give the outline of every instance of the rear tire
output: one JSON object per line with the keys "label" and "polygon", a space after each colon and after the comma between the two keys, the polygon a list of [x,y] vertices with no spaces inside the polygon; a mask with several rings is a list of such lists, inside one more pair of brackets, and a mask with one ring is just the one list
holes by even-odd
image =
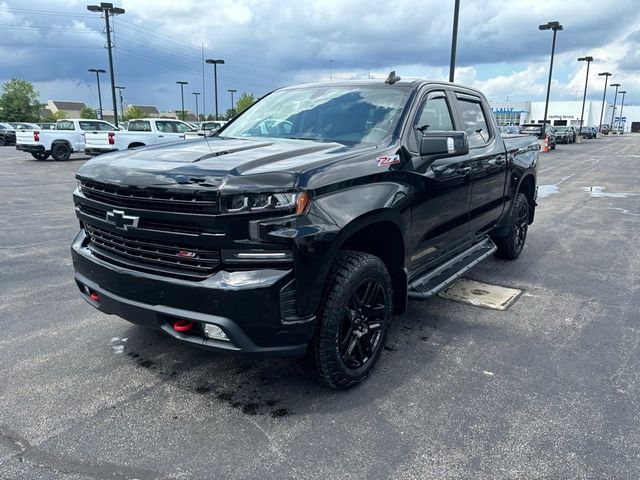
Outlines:
{"label": "rear tire", "polygon": [[348,389],[363,381],[369,376],[380,356],[385,343],[389,325],[392,318],[393,302],[391,279],[383,262],[377,257],[366,253],[353,251],[341,251],[329,274],[319,309],[315,333],[302,364],[305,371],[319,381],[334,389]]}
{"label": "rear tire", "polygon": [[4,136],[0,136],[0,146],[4,146],[7,145],[7,142],[5,137]]}
{"label": "rear tire", "polygon": [[50,154],[46,152],[31,152],[32,157],[37,160],[45,160],[49,158]]}
{"label": "rear tire", "polygon": [[497,247],[496,256],[503,259],[512,260],[517,259],[523,250],[528,230],[529,220],[529,203],[526,196],[522,193],[518,193],[514,200],[508,219],[506,234],[502,237],[494,237],[493,240]]}
{"label": "rear tire", "polygon": [[64,161],[69,160],[71,153],[71,149],[67,144],[63,143],[59,143],[52,146],[51,154],[54,160],[59,161]]}

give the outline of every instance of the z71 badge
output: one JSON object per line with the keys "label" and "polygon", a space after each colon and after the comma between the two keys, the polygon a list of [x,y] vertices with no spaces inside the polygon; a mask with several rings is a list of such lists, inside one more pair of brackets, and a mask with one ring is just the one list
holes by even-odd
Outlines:
{"label": "z71 badge", "polygon": [[397,153],[396,155],[390,156],[385,156],[377,157],[378,166],[381,167],[389,166],[391,165],[398,164],[401,162],[400,157]]}

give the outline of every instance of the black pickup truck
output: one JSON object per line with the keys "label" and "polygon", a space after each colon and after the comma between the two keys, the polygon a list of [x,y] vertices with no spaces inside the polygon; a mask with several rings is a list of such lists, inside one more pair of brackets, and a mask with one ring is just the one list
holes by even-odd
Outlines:
{"label": "black pickup truck", "polygon": [[502,139],[485,96],[475,90],[446,82],[403,81],[391,74],[387,81],[335,82],[282,88],[267,95],[211,137],[112,153],[86,162],[77,173],[78,186],[73,195],[81,230],[71,246],[75,276],[82,297],[97,309],[164,332],[186,343],[225,352],[300,357],[306,370],[332,388],[348,388],[367,378],[382,352],[393,313],[403,313],[409,298],[428,299],[483,259],[493,254],[511,260],[520,256],[536,204],[536,177],[539,145],[535,138],[524,136]]}

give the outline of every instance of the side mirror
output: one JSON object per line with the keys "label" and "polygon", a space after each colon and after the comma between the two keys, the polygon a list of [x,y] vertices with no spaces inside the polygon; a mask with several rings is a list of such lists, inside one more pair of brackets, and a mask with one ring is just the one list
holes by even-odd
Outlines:
{"label": "side mirror", "polygon": [[437,156],[438,158],[458,156],[468,154],[469,150],[468,141],[466,132],[458,131],[434,131],[424,133],[419,141],[420,145],[420,156]]}

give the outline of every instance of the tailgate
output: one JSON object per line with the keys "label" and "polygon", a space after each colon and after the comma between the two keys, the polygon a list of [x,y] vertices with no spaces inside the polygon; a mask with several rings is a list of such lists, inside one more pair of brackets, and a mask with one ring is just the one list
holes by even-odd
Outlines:
{"label": "tailgate", "polygon": [[41,142],[34,140],[34,130],[26,130],[22,131],[18,130],[16,133],[16,144],[25,145],[37,145]]}
{"label": "tailgate", "polygon": [[97,131],[87,131],[84,133],[85,137],[85,148],[97,148],[112,149],[116,147],[109,144],[109,133],[113,133],[115,132]]}

